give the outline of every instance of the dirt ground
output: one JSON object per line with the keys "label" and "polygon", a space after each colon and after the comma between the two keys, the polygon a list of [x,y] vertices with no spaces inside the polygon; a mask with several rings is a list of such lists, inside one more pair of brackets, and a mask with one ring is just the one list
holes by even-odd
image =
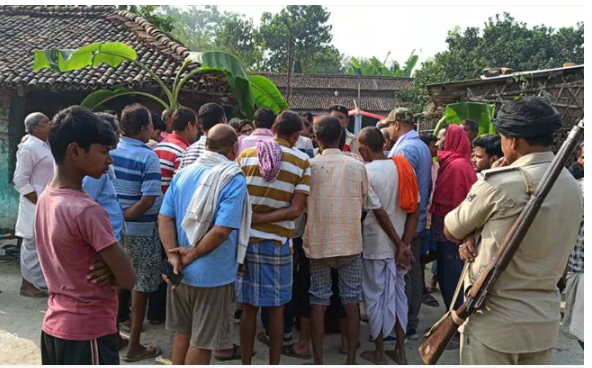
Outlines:
{"label": "dirt ground", "polygon": [[[0,365],[20,365],[27,364],[36,365],[41,363],[39,345],[40,329],[47,304],[46,299],[31,299],[22,297],[18,294],[20,283],[20,274],[18,263],[14,260],[4,260],[0,258]],[[142,336],[142,343],[161,347],[164,352],[162,356],[154,360],[146,360],[135,364],[171,364],[171,353],[172,333],[167,331],[161,326],[155,326],[145,323],[145,332]],[[561,334],[553,356],[553,364],[571,365],[584,364],[584,354],[576,341],[567,339]],[[338,353],[340,343],[339,334],[325,336],[325,364],[338,365],[345,363],[345,357]],[[419,332],[424,331],[434,323],[444,312],[444,307],[433,308],[423,305],[421,311]],[[417,351],[420,341],[409,341],[406,346],[407,356],[409,363],[415,365],[422,364]],[[252,363],[256,364],[268,364],[268,351],[266,346],[257,341],[255,346],[256,354]],[[373,348],[373,344],[368,341],[369,331],[367,323],[362,323],[360,338],[362,346],[359,352]],[[455,365],[459,363],[458,350],[444,352],[439,364]],[[294,358],[282,357],[281,363],[299,365],[305,362]],[[235,328],[235,342],[239,343],[238,328]],[[358,357],[358,363],[362,365],[369,363]],[[240,364],[240,361],[233,361],[226,364]],[[212,364],[225,364],[213,360]],[[298,332],[295,328],[294,333],[296,339]],[[439,294],[434,294],[437,298],[441,300]],[[395,363],[389,360],[390,364]]]}

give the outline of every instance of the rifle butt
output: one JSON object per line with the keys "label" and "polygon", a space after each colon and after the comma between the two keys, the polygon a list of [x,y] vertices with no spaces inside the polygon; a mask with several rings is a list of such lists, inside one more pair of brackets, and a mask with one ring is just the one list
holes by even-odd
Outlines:
{"label": "rifle butt", "polygon": [[448,313],[443,320],[439,321],[439,327],[431,332],[424,342],[419,348],[419,353],[425,365],[432,365],[436,364],[450,341],[458,329],[459,325],[455,323],[450,313]]}

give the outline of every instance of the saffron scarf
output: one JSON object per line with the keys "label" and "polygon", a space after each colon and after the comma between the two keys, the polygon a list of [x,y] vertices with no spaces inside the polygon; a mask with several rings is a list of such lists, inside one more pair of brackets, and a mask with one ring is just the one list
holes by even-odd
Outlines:
{"label": "saffron scarf", "polygon": [[419,189],[416,175],[409,161],[402,155],[392,156],[392,161],[396,164],[399,180],[399,206],[405,213],[414,213],[417,209],[419,198]]}

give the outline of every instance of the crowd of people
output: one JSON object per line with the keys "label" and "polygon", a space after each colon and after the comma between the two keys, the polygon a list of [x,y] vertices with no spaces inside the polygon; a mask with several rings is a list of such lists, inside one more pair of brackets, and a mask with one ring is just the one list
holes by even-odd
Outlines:
{"label": "crowd of people", "polygon": [[[388,356],[398,364],[406,364],[405,339],[418,340],[421,305],[440,305],[430,294],[439,287],[447,310],[458,308],[463,301],[462,284],[468,288],[490,261],[553,158],[553,133],[562,123],[553,107],[537,98],[525,98],[504,104],[493,123],[499,135],[479,135],[479,125],[470,119],[458,125],[444,125],[435,135],[416,132],[415,116],[406,108],[397,108],[375,127],[365,127],[356,136],[348,131],[348,108],[336,104],[317,116],[285,110],[278,115],[268,108],[257,109],[252,120],[228,121],[222,106],[208,102],[196,112],[184,106],[157,116],[140,104],[127,105],[119,115],[112,112],[93,113],[78,106],[66,108],[50,119],[41,113],[32,113],[25,120],[27,135],[19,147],[14,182],[21,196],[16,234],[23,237],[21,254],[22,296],[50,298],[40,337],[43,364],[119,364],[119,349],[127,348],[121,359],[132,362],[160,356],[162,348],[140,343],[145,318],[175,333],[172,343],[172,364],[208,364],[213,358],[251,364],[256,338],[269,346],[269,364],[279,364],[283,355],[323,363],[323,338],[330,319],[337,318],[345,364],[356,364],[361,319],[367,320],[375,350],[360,353],[365,361],[386,365]],[[461,364],[549,363],[559,327],[559,296],[557,281],[566,276],[567,303],[564,330],[583,343],[583,144],[579,150],[576,170],[582,187],[565,169],[548,196],[521,247],[496,286],[485,311],[470,318],[447,348],[461,350]],[[235,321],[240,323],[240,346],[233,343]],[[299,340],[289,345],[295,323],[300,330]],[[432,263],[433,278],[426,283],[426,265]],[[256,332],[259,312],[265,331]],[[119,329],[129,331],[129,340],[121,337]],[[385,348],[387,342],[395,342],[392,351]]]}

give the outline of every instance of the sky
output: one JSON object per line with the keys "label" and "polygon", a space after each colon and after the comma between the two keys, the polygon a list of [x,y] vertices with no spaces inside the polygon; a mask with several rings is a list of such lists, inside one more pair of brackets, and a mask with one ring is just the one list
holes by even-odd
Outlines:
{"label": "sky", "polygon": [[[345,56],[364,57],[377,56],[381,61],[391,51],[391,58],[403,63],[415,48],[420,57],[420,62],[446,49],[446,39],[448,31],[459,25],[462,29],[473,26],[482,27],[489,17],[508,11],[516,20],[526,22],[529,26],[541,24],[556,28],[575,26],[577,22],[584,21],[584,6],[510,6],[506,5],[480,6],[379,6],[327,5],[328,10],[331,14],[328,22],[332,25],[333,43]],[[241,13],[253,19],[257,26],[263,12],[278,13],[283,6],[269,5],[262,6],[248,5],[237,6],[225,5],[218,5],[219,10]]]}

